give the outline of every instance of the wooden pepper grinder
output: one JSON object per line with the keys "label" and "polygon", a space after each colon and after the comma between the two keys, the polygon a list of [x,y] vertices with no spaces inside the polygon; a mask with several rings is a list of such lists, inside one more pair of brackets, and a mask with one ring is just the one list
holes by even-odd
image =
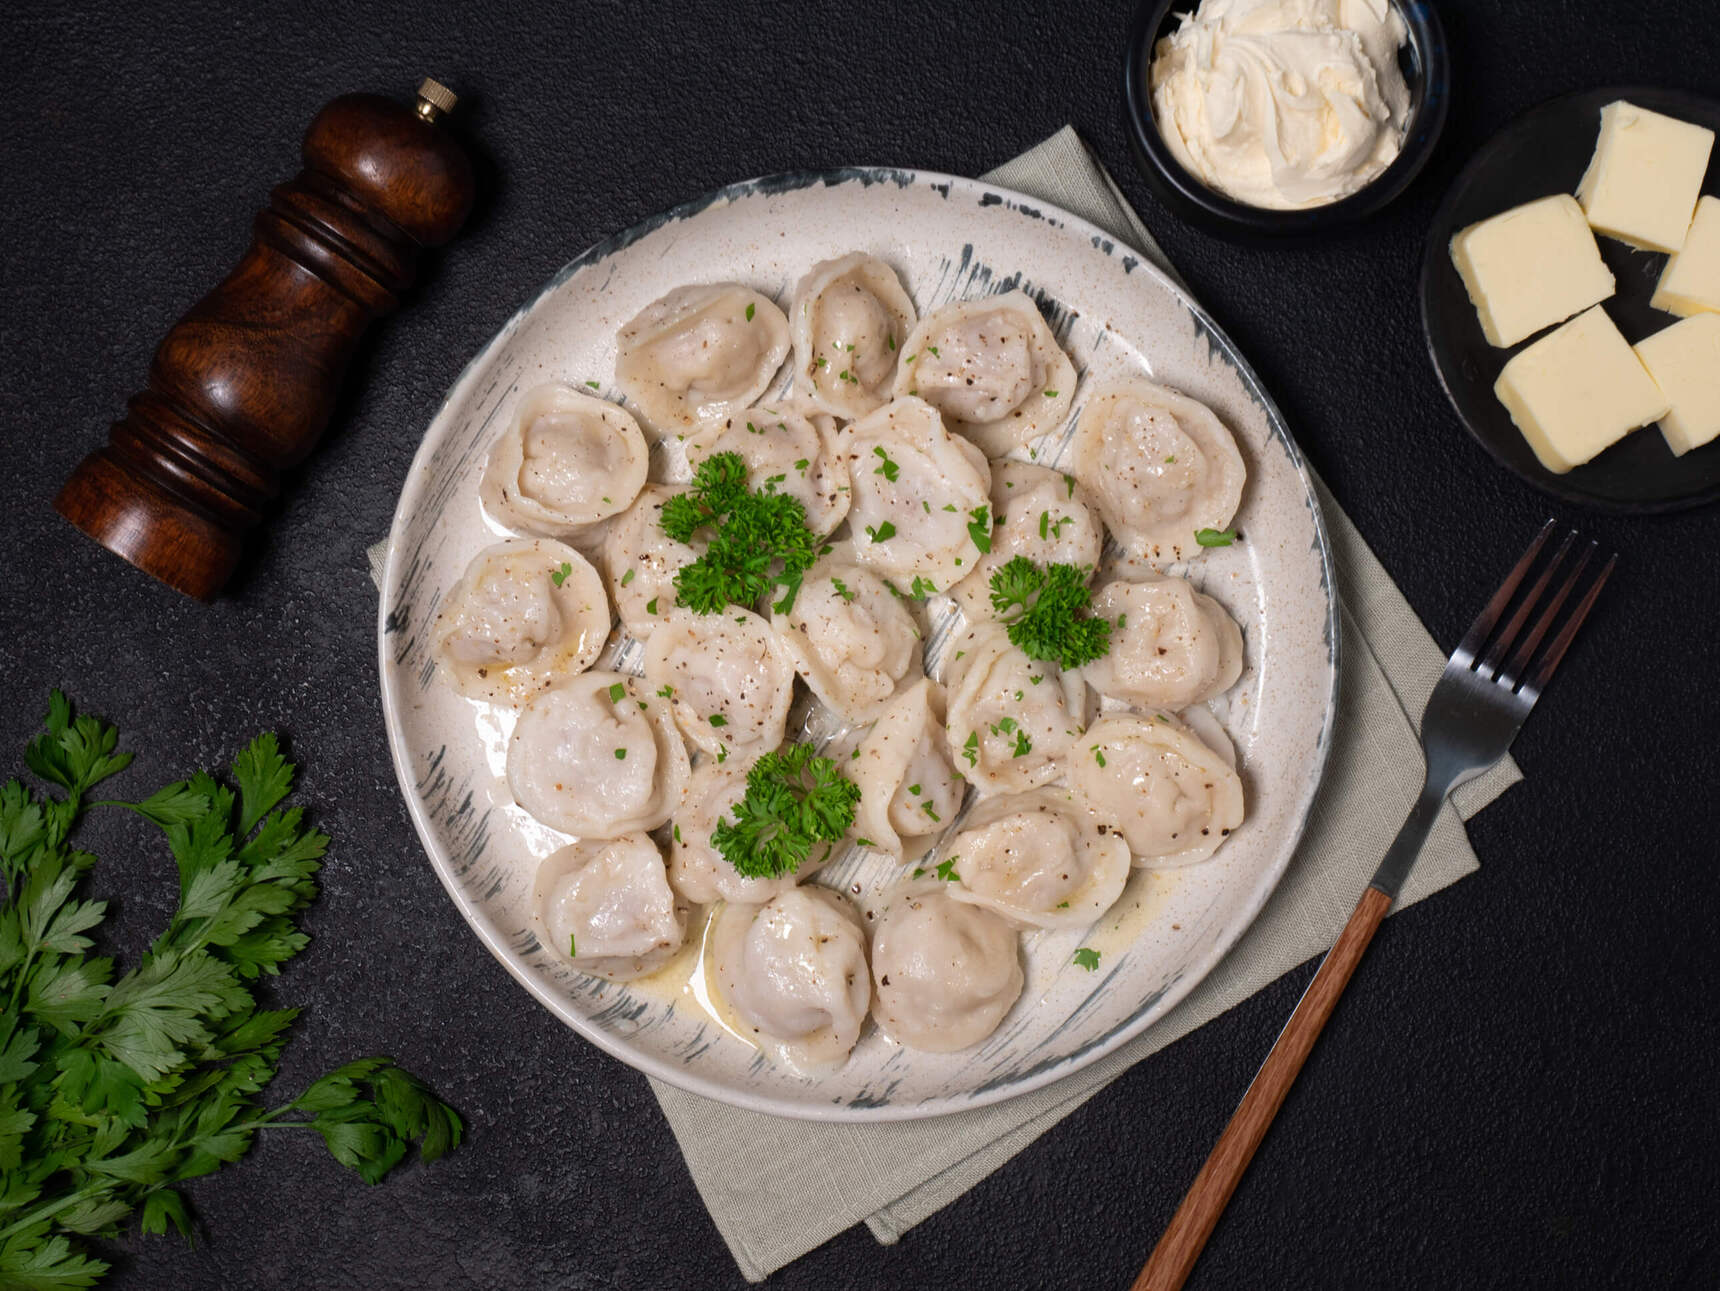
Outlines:
{"label": "wooden pepper grinder", "polygon": [[174,325],[154,355],[145,390],[130,399],[126,416],[111,427],[108,444],[83,459],[54,501],[56,509],[86,534],[157,579],[193,597],[208,601],[224,585],[237,563],[246,531],[258,524],[287,470],[306,458],[326,427],[346,369],[367,325],[396,307],[423,248],[441,245],[455,236],[471,209],[475,186],[470,158],[437,120],[457,103],[451,90],[427,78],[413,107],[367,93],[341,96],[322,108],[303,137],[301,174],[275,189],[255,220],[253,242],[231,274]]}

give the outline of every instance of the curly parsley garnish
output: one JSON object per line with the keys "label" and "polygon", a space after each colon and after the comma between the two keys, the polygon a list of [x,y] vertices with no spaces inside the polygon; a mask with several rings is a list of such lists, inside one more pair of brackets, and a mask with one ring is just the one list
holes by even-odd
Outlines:
{"label": "curly parsley garnish", "polygon": [[1013,617],[1003,617],[1011,641],[1031,658],[1056,663],[1065,668],[1074,668],[1108,653],[1112,621],[1087,614],[1091,601],[1086,568],[1057,563],[1042,567],[1023,556],[1015,556],[991,576],[991,603],[1001,617],[1017,610]]}
{"label": "curly parsley garnish", "polygon": [[690,492],[670,498],[662,507],[660,524],[667,536],[687,544],[701,528],[716,530],[705,553],[674,574],[677,603],[701,614],[718,613],[731,604],[751,608],[780,586],[785,592],[772,608],[784,613],[791,609],[804,573],[819,557],[819,541],[807,527],[803,504],[792,495],[748,490],[746,461],[737,452],[716,453],[699,464]]}
{"label": "curly parsley garnish", "polygon": [[807,861],[815,844],[826,843],[826,856],[852,825],[860,794],[858,786],[841,774],[832,758],[818,756],[810,744],[791,744],[761,757],[748,772],[746,795],[729,811],[734,820],[721,819],[711,835],[713,844],[741,876],[773,877],[794,873]]}

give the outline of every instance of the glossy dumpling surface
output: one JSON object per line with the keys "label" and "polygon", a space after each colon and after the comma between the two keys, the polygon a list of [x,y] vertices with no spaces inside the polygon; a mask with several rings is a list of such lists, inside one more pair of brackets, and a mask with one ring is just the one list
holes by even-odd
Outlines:
{"label": "glossy dumpling surface", "polygon": [[774,749],[783,742],[795,673],[791,659],[766,621],[754,613],[731,606],[719,613],[704,616],[687,609],[676,609],[653,630],[645,652],[644,669],[647,686],[661,696],[667,687],[674,717],[694,746],[711,755],[736,756],[744,761]]}
{"label": "glossy dumpling surface", "polygon": [[508,745],[506,776],[517,803],[542,823],[580,838],[615,838],[630,832],[652,830],[665,823],[680,804],[690,770],[686,749],[667,704],[648,693],[637,679],[606,671],[588,671],[539,693],[521,712]]}
{"label": "glossy dumpling surface", "polygon": [[635,832],[610,840],[583,840],[554,852],[540,863],[535,892],[541,933],[549,946],[583,972],[616,980],[628,980],[650,973],[671,959],[685,943],[688,908],[671,889],[660,850],[647,834]]}
{"label": "glossy dumpling surface", "polygon": [[1091,612],[1116,624],[1109,637],[1109,652],[1080,669],[1087,682],[1101,694],[1141,707],[1177,709],[1202,702],[1232,687],[1240,675],[1243,661],[1242,631],[1224,608],[1182,578],[1162,577],[1135,582],[1115,581],[1102,585],[1094,595]]}
{"label": "glossy dumpling surface", "polygon": [[915,309],[894,270],[874,256],[855,253],[816,264],[797,284],[790,310],[796,388],[822,410],[849,419],[858,419],[889,400],[903,345],[916,324]]}
{"label": "glossy dumpling surface", "polygon": [[746,766],[733,759],[720,763],[709,759],[693,771],[682,807],[676,812],[667,871],[673,887],[689,901],[706,906],[720,900],[736,904],[761,904],[790,889],[819,869],[819,849],[796,873],[770,878],[749,877],[739,874],[712,842],[712,832],[725,817],[732,821],[732,808],[746,795]]}
{"label": "glossy dumpling surface", "polygon": [[772,613],[771,622],[800,675],[824,704],[851,721],[874,721],[903,685],[922,674],[919,630],[903,599],[892,593],[881,578],[860,566],[826,558],[807,573],[789,611]]}
{"label": "glossy dumpling surface", "polygon": [[806,1076],[833,1069],[844,1061],[858,1039],[871,1001],[871,979],[866,956],[866,939],[857,910],[840,895],[815,886],[799,886],[761,905],[726,905],[716,913],[710,939],[714,985],[734,1024],[778,1063]]}
{"label": "glossy dumpling surface", "polygon": [[980,553],[969,528],[989,505],[990,467],[981,450],[949,432],[936,409],[920,399],[896,399],[843,431],[852,495],[850,518],[854,558],[915,597],[947,589],[973,569]]}
{"label": "glossy dumpling surface", "polygon": [[1245,819],[1242,783],[1224,755],[1209,746],[1183,724],[1163,715],[1111,714],[1097,720],[1082,739],[1079,753],[1071,760],[1068,781],[1095,818],[1125,841],[1137,864],[1152,869],[1182,867],[1206,860]]}
{"label": "glossy dumpling surface", "polygon": [[676,572],[699,557],[706,543],[695,535],[695,546],[682,543],[666,535],[660,523],[663,504],[671,497],[687,491],[685,486],[647,484],[629,511],[611,524],[603,536],[601,554],[611,595],[626,633],[642,641],[675,609],[677,593],[673,581]]}
{"label": "glossy dumpling surface", "polygon": [[1129,554],[1162,563],[1189,558],[1201,550],[1194,535],[1201,529],[1226,530],[1238,509],[1245,478],[1244,462],[1228,429],[1206,405],[1144,379],[1131,377],[1106,382],[1091,390],[1078,422],[1069,457],[1077,478],[1091,496],[1107,526]]}
{"label": "glossy dumpling surface", "polygon": [[951,428],[980,446],[988,457],[1001,457],[1016,447],[1061,427],[1071,408],[1077,379],[1073,364],[1058,344],[1032,296],[1018,290],[999,295],[953,302],[924,317],[910,337],[895,380],[896,395],[918,395],[940,409]]}
{"label": "glossy dumpling surface", "polygon": [[1122,893],[1130,870],[1130,848],[1113,831],[1102,831],[1069,791],[1041,789],[986,799],[972,810],[961,829],[943,848],[958,878],[951,891],[952,900],[979,905],[1020,923],[1047,928],[1087,926],[1111,907]]}
{"label": "glossy dumpling surface", "polygon": [[537,386],[522,395],[512,422],[491,450],[480,485],[480,496],[489,512],[506,527],[573,540],[630,506],[645,483],[649,450],[636,420],[623,408],[558,383]]}
{"label": "glossy dumpling surface", "polygon": [[981,794],[1027,790],[1057,778],[1063,758],[1075,744],[1085,718],[1085,685],[1076,673],[1060,671],[1055,665],[1031,659],[1009,641],[1006,629],[996,622],[984,622],[946,643],[944,651],[948,711],[947,740],[952,762]]}
{"label": "glossy dumpling surface", "polygon": [[873,1016],[885,1034],[912,1049],[948,1054],[973,1046],[992,1034],[1020,994],[1024,981],[1017,930],[1000,916],[979,906],[953,900],[949,885],[937,879],[924,879],[897,887],[880,916],[873,935],[872,966],[875,985]]}
{"label": "glossy dumpling surface", "polygon": [[820,536],[833,531],[850,509],[846,461],[838,447],[835,420],[828,415],[760,405],[739,412],[727,413],[700,424],[685,439],[685,453],[690,471],[710,456],[723,452],[736,452],[747,462],[749,486],[754,490],[785,493],[800,500],[805,510],[807,527]]}
{"label": "glossy dumpling surface", "polygon": [[620,329],[615,369],[616,381],[634,405],[646,426],[660,434],[682,434],[701,421],[744,409],[764,394],[789,351],[788,321],[775,303],[755,290],[734,282],[682,286],[653,302]]}
{"label": "glossy dumpling surface", "polygon": [[433,632],[433,650],[445,680],[463,695],[473,698],[517,704],[561,677],[578,673],[594,663],[611,629],[608,604],[599,575],[580,553],[558,541],[540,539],[503,541],[478,553],[443,602]]}
{"label": "glossy dumpling surface", "polygon": [[1058,563],[1096,569],[1105,538],[1100,520],[1072,476],[1027,463],[1006,459],[992,462],[990,550],[981,555],[973,571],[950,591],[970,621],[995,617],[990,600],[990,577],[1012,558],[1020,555],[1043,565]]}
{"label": "glossy dumpling surface", "polygon": [[967,785],[952,766],[943,728],[941,694],[934,682],[923,678],[892,702],[861,742],[855,755],[840,767],[863,791],[852,831],[859,844],[901,856],[904,849],[903,840],[931,836],[948,825],[959,810]]}

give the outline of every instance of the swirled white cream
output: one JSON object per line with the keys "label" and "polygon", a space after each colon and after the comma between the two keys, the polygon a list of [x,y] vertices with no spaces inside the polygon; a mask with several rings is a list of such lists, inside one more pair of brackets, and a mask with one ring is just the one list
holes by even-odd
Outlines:
{"label": "swirled white cream", "polygon": [[1396,56],[1407,35],[1403,20],[1387,0],[1204,0],[1174,32],[1157,43],[1150,76],[1153,110],[1160,134],[1180,163],[1207,186],[1247,204],[1276,210],[1322,206],[1359,191],[1389,165],[1401,149],[1410,96]]}

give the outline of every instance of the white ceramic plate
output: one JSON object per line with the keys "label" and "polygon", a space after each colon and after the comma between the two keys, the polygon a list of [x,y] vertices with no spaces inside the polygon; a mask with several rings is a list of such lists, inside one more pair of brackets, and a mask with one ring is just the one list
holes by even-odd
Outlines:
{"label": "white ceramic plate", "polygon": [[[775,177],[736,185],[627,230],[573,260],[507,324],[458,379],[418,450],[394,517],[380,611],[380,667],[385,715],[398,778],[434,868],[480,940],[538,1000],[593,1042],[636,1068],[703,1095],[764,1112],[831,1120],[894,1120],[964,1110],[1038,1088],[1103,1056],[1173,1007],[1219,960],[1259,912],[1290,860],[1324,767],[1334,719],[1338,624],[1330,558],[1317,505],[1293,442],[1258,381],[1210,319],[1158,270],[1084,220],[987,183],[907,170],[856,169]],[[796,279],[814,262],[856,250],[877,254],[898,269],[922,314],[951,299],[1023,287],[1035,295],[1082,376],[1074,416],[1092,379],[1144,372],[1213,406],[1234,433],[1250,468],[1234,547],[1206,552],[1187,573],[1243,625],[1247,664],[1239,684],[1213,708],[1238,747],[1249,817],[1209,864],[1157,874],[1137,870],[1120,904],[1091,930],[1025,936],[1027,984],[1017,1005],[985,1043],[953,1056],[903,1050],[869,1029],[844,1069],[813,1082],[776,1068],[700,1007],[697,947],[656,978],[622,985],[584,976],[538,943],[529,904],[536,861],[567,841],[515,807],[501,774],[512,713],[467,701],[435,681],[426,628],[472,554],[496,539],[476,497],[484,455],[524,390],[542,381],[595,382],[611,398],[616,329],[648,302],[683,282],[741,280],[786,304]],[[828,867],[816,880],[842,888],[868,910],[898,871],[864,855]],[[1071,962],[1074,947],[1099,949],[1101,968],[1090,973]]]}

